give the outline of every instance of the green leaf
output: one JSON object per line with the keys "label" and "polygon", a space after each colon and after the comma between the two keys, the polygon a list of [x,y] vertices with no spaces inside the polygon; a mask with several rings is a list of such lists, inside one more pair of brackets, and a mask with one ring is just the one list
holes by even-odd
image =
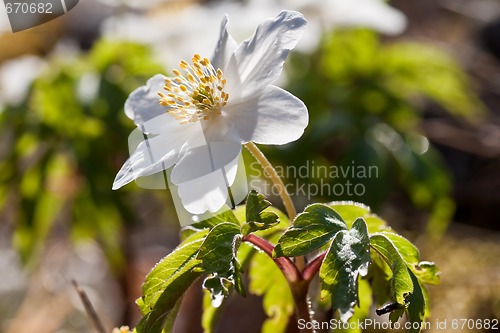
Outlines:
{"label": "green leaf", "polygon": [[263,194],[259,194],[257,191],[253,190],[249,193],[246,204],[246,219],[247,223],[242,226],[242,231],[243,235],[260,230],[265,230],[271,228],[279,223],[278,216],[276,213],[268,211],[263,211],[272,205],[270,202],[266,200],[266,198]]}
{"label": "green leaf", "polygon": [[362,333],[361,325],[357,324],[369,317],[372,304],[372,289],[369,282],[365,278],[361,279],[361,277],[358,281],[358,291],[359,305],[355,307],[353,316],[349,319],[347,327],[338,328],[335,332],[354,333]]}
{"label": "green leaf", "polygon": [[399,235],[392,233],[381,233],[384,235],[392,242],[399,252],[409,268],[417,277],[421,283],[427,283],[436,285],[439,284],[439,271],[435,264],[431,262],[420,262],[420,254],[418,249],[410,241],[403,237]]}
{"label": "green leaf", "polygon": [[320,269],[320,279],[322,283],[322,287],[321,298],[325,298],[331,294],[332,298],[332,310],[339,309],[341,321],[346,322],[353,315],[355,306],[358,302],[358,275],[363,276],[367,274],[368,268],[370,261],[370,242],[366,224],[361,217],[353,223],[352,228],[348,231],[343,230],[337,233],[331,245]]}
{"label": "green leaf", "polygon": [[193,234],[201,230],[206,229],[211,229],[219,224],[226,222],[232,223],[239,226],[240,223],[234,211],[230,209],[226,206],[220,210],[222,212],[217,213],[213,216],[205,220],[191,224],[182,228],[181,233],[181,239],[183,240]]}
{"label": "green leaf", "polygon": [[407,267],[405,262],[398,250],[386,234],[375,234],[370,237],[370,246],[381,256],[391,269],[393,275],[391,281],[391,291],[393,300],[401,305],[406,305],[406,299],[413,290],[413,285],[409,270]]}
{"label": "green leaf", "polygon": [[314,204],[307,207],[302,213],[298,214],[292,226],[288,228],[278,241],[273,254],[277,257],[286,256],[290,257],[303,255],[311,252],[319,248],[324,245],[334,237],[340,231],[347,229],[346,225],[341,216],[329,207],[323,204]]}
{"label": "green leaf", "polygon": [[239,226],[239,222],[235,215],[233,211],[227,207],[224,207],[222,212],[217,214],[210,218],[200,222],[195,223],[191,225],[192,227],[197,229],[212,228],[222,223],[227,222],[229,222]]}
{"label": "green leaf", "polygon": [[413,272],[409,272],[413,283],[414,288],[411,294],[408,299],[409,303],[407,310],[408,319],[412,324],[411,329],[408,331],[411,333],[416,333],[420,332],[419,327],[422,327],[422,323],[424,322],[426,313],[426,303],[423,289],[420,284],[418,279]]}
{"label": "green leaf", "polygon": [[420,283],[436,285],[440,283],[440,272],[437,266],[432,262],[424,261],[420,261],[415,267],[414,273],[417,277]]}
{"label": "green leaf", "polygon": [[244,288],[240,277],[241,271],[239,263],[236,256],[238,248],[241,243],[241,235],[239,226],[229,222],[225,222],[215,226],[209,233],[200,248],[197,258],[202,261],[202,266],[205,272],[211,273],[204,281],[203,286],[211,292],[213,302],[216,307],[221,304],[223,299],[228,296],[231,286],[235,285],[235,288],[240,294],[245,295]]}
{"label": "green leaf", "polygon": [[371,234],[382,231],[391,229],[388,227],[386,222],[375,214],[372,213],[370,207],[363,204],[351,201],[335,201],[327,204],[330,207],[336,211],[340,215],[347,225],[350,228],[356,219],[360,217],[364,218],[368,228],[368,232]]}
{"label": "green leaf", "polygon": [[249,289],[252,293],[263,297],[263,307],[265,312],[269,318],[264,323],[261,330],[262,333],[280,333],[285,332],[287,327],[289,318],[294,314],[294,303],[292,295],[287,282],[282,273],[273,261],[266,255],[260,252],[256,252],[252,261],[249,272],[250,282]]}
{"label": "green leaf", "polygon": [[369,268],[369,272],[367,277],[371,282],[373,295],[376,300],[376,305],[380,306],[384,304],[390,300],[391,296],[391,282],[392,272],[389,266],[385,262],[378,254],[377,252],[373,251],[371,257],[372,259],[372,263]]}
{"label": "green leaf", "polygon": [[162,333],[168,333],[172,332],[174,327],[175,321],[177,317],[178,312],[179,312],[183,297],[180,297],[176,302],[173,308],[169,312],[166,318],[165,323],[162,330]]}
{"label": "green leaf", "polygon": [[[228,298],[224,299],[223,303],[218,307],[213,307],[212,302],[211,293],[205,289],[204,292],[203,304],[202,325],[205,333],[213,333],[215,329],[216,322],[218,318],[224,303]],[[242,267],[246,267],[253,256],[256,252],[253,246],[251,246],[246,243],[242,243],[238,250],[238,262],[240,262]],[[239,209],[237,207],[236,211]]]}
{"label": "green leaf", "polygon": [[175,305],[178,300],[192,283],[201,275],[201,271],[194,269],[200,267],[201,261],[196,259],[196,255],[200,247],[208,233],[208,229],[197,233],[191,236],[171,253],[161,260],[147,276],[142,288],[143,296],[137,302],[144,316],[136,328],[138,333],[160,333],[163,327],[168,319],[168,315]]}

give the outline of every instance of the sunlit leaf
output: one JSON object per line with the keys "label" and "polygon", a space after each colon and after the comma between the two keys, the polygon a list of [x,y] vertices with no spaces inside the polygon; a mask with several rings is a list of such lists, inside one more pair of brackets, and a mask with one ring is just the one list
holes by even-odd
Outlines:
{"label": "sunlit leaf", "polygon": [[280,238],[274,250],[275,256],[300,256],[311,252],[319,248],[324,245],[334,237],[339,231],[347,229],[346,225],[339,214],[324,204],[312,204],[305,209],[302,213],[298,214],[292,226],[290,226]]}
{"label": "sunlit leaf", "polygon": [[370,261],[370,243],[366,223],[360,218],[355,221],[349,231],[344,230],[337,233],[331,245],[320,269],[320,279],[322,282],[322,287],[321,298],[332,296],[332,309],[339,309],[341,321],[346,322],[353,315],[355,306],[358,302],[358,277],[366,275]]}
{"label": "sunlit leaf", "polygon": [[246,223],[242,227],[242,231],[243,235],[245,235],[255,231],[268,229],[274,226],[279,223],[278,216],[276,213],[266,210],[271,204],[266,198],[263,194],[259,194],[256,190],[252,190],[249,194],[247,198],[246,207]]}
{"label": "sunlit leaf", "polygon": [[414,288],[412,293],[408,298],[409,304],[407,308],[408,320],[412,323],[411,328],[409,331],[411,333],[416,333],[420,332],[420,328],[425,319],[426,311],[426,303],[424,293],[420,284],[416,276],[411,271],[410,274],[413,284]]}
{"label": "sunlit leaf", "polygon": [[405,238],[399,235],[392,233],[381,233],[386,237],[392,242],[397,249],[400,254],[407,265],[417,277],[421,283],[434,284],[434,285],[439,284],[439,271],[435,264],[431,262],[420,262],[420,254],[418,248]]}
{"label": "sunlit leaf", "polygon": [[384,260],[389,266],[393,274],[391,281],[392,290],[391,291],[394,301],[401,305],[405,305],[407,297],[413,292],[413,285],[409,271],[404,260],[399,252],[392,242],[384,234],[375,234],[370,237],[370,245]]}
{"label": "sunlit leaf", "polygon": [[335,201],[327,204],[330,207],[336,211],[340,215],[347,225],[350,228],[356,219],[360,217],[364,219],[366,223],[370,234],[390,229],[387,225],[387,223],[375,214],[372,213],[370,207],[360,203],[349,201]]}
{"label": "sunlit leaf", "polygon": [[196,259],[202,260],[202,266],[206,272],[210,274],[203,282],[203,286],[211,292],[212,300],[216,307],[221,304],[223,299],[229,295],[230,287],[234,286],[238,293],[245,295],[245,291],[241,279],[241,270],[240,265],[237,259],[237,251],[241,242],[241,235],[239,226],[232,223],[225,222],[215,226],[209,233],[200,248]]}
{"label": "sunlit leaf", "polygon": [[201,274],[201,269],[194,270],[201,267],[201,261],[195,258],[198,251],[209,230],[205,230],[191,236],[171,253],[161,260],[147,276],[142,288],[143,295],[141,299],[138,303],[144,316],[136,328],[138,333],[160,333],[168,318],[170,312],[187,289]]}

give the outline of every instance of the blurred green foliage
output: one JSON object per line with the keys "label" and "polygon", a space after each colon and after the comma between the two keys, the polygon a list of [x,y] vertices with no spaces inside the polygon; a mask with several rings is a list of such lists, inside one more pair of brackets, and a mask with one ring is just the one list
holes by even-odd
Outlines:
{"label": "blurred green foliage", "polygon": [[[430,145],[421,128],[424,121],[423,109],[428,105],[434,105],[465,121],[476,122],[481,119],[485,109],[472,90],[465,74],[454,60],[444,52],[432,46],[421,43],[403,42],[381,43],[378,36],[369,30],[338,30],[326,37],[320,49],[312,55],[293,53],[289,65],[289,90],[304,101],[310,111],[310,125],[301,139],[281,150],[268,151],[282,164],[300,166],[313,159],[316,165],[346,167],[351,166],[377,166],[378,176],[354,179],[349,175],[343,179],[329,179],[331,186],[337,182],[347,182],[363,184],[367,190],[361,197],[344,194],[341,198],[326,194],[325,200],[349,199],[363,202],[377,209],[396,191],[403,191],[415,207],[430,212],[428,228],[432,234],[438,236],[443,232],[454,211],[454,205],[451,195],[452,184],[450,176],[438,152]],[[308,179],[310,183],[318,183],[319,179]]]}
{"label": "blurred green foliage", "polygon": [[120,235],[123,224],[134,221],[126,191],[111,192],[111,185],[119,167],[128,156],[127,138],[133,128],[133,123],[123,113],[124,102],[131,91],[142,84],[151,76],[162,71],[161,67],[153,61],[149,49],[138,44],[99,41],[88,54],[68,57],[65,61],[56,55],[48,59],[50,69],[34,81],[27,98],[21,105],[7,106],[0,114],[0,136],[3,143],[0,164],[0,206],[6,221],[10,221],[14,229],[14,244],[26,262],[37,247],[42,244],[56,223],[59,228],[68,229],[73,239],[99,238],[112,264],[117,268],[121,266]]}

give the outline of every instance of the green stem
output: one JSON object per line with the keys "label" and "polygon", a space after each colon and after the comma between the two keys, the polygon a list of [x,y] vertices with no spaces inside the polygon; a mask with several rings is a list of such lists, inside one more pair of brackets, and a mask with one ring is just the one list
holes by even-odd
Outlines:
{"label": "green stem", "polygon": [[[315,274],[319,268],[316,261],[306,270],[305,259],[303,256],[296,257],[295,264],[288,258],[273,258],[272,253],[274,247],[265,240],[251,234],[244,237],[244,240],[249,242],[261,249],[273,259],[285,276],[289,284],[293,296],[297,320],[303,321],[309,324],[312,320],[312,315],[308,298],[308,290],[312,277],[309,276]],[[289,218],[292,224],[297,214],[292,200],[282,180],[276,170],[265,156],[253,142],[249,142],[244,145],[248,150],[262,166],[267,175],[278,189]],[[303,328],[300,333],[314,333],[313,329]],[[303,273],[307,273],[309,278],[306,281],[303,277]]]}
{"label": "green stem", "polygon": [[[287,212],[288,217],[292,223],[294,219],[297,214],[294,204],[282,180],[273,166],[259,148],[251,141],[245,144],[245,146],[247,149],[255,158],[261,165],[268,176],[276,187],[278,188],[280,197],[282,200],[284,205]],[[303,256],[301,256],[296,258],[296,263],[297,267],[300,271],[304,269],[305,265],[305,260]]]}
{"label": "green stem", "polygon": [[247,143],[246,142],[245,146],[249,151],[261,165],[266,173],[273,183],[274,185],[278,187],[279,193],[285,207],[288,216],[291,222],[295,218],[296,214],[296,210],[292,200],[283,182],[275,169],[259,148],[251,141]]}

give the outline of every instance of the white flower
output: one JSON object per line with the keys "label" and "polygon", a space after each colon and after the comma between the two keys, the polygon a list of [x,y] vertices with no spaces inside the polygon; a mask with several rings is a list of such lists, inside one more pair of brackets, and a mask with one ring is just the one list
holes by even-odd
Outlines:
{"label": "white flower", "polygon": [[44,71],[47,66],[44,60],[35,56],[25,56],[4,62],[0,68],[0,106],[4,103],[8,105],[19,105],[26,97],[29,89],[34,80]]}
{"label": "white flower", "polygon": [[305,29],[306,21],[301,13],[283,10],[277,17],[261,22],[253,36],[238,46],[227,30],[227,16],[223,21],[219,40],[212,61],[195,54],[190,63],[182,60],[179,70],[174,70],[175,77],[167,78],[162,75],[156,75],[148,81],[147,85],[132,92],[125,104],[125,112],[143,132],[153,137],[141,143],[119,172],[113,185],[114,190],[140,177],[153,174],[174,166],[171,173],[171,182],[178,186],[179,195],[185,208],[193,214],[218,211],[228,200],[227,187],[231,186],[235,178],[241,145],[250,141],[262,144],[283,144],[299,139],[308,123],[307,107],[299,99],[282,89],[272,85],[279,75],[290,50],[294,47]]}
{"label": "white flower", "polygon": [[116,7],[122,7],[124,6],[133,8],[138,9],[148,9],[160,5],[158,4],[173,2],[171,3],[175,2],[171,0],[150,0],[146,1],[128,0],[96,0],[99,1],[99,2],[109,6]]}
{"label": "white flower", "polygon": [[407,23],[406,16],[398,10],[390,6],[383,0],[285,0],[284,2],[293,6],[293,8],[304,13],[309,22],[308,32],[306,38],[302,39],[298,46],[302,51],[311,51],[316,49],[321,37],[321,31],[325,29],[329,29],[340,27],[365,27],[386,35],[397,35],[401,33],[406,29]]}
{"label": "white flower", "polygon": [[251,34],[258,23],[280,11],[279,7],[272,5],[272,1],[267,1],[265,6],[252,2],[246,4],[225,2],[208,5],[203,5],[196,3],[191,3],[187,6],[176,9],[172,8],[147,14],[134,12],[130,12],[110,17],[104,21],[101,27],[102,35],[106,38],[114,40],[118,39],[134,41],[151,45],[156,57],[164,64],[170,67],[180,59],[190,57],[195,53],[210,55],[216,42],[221,23],[212,19],[216,17],[222,17],[225,13],[230,17],[244,17],[244,19],[233,22],[231,27],[232,35],[236,38],[245,38]]}

